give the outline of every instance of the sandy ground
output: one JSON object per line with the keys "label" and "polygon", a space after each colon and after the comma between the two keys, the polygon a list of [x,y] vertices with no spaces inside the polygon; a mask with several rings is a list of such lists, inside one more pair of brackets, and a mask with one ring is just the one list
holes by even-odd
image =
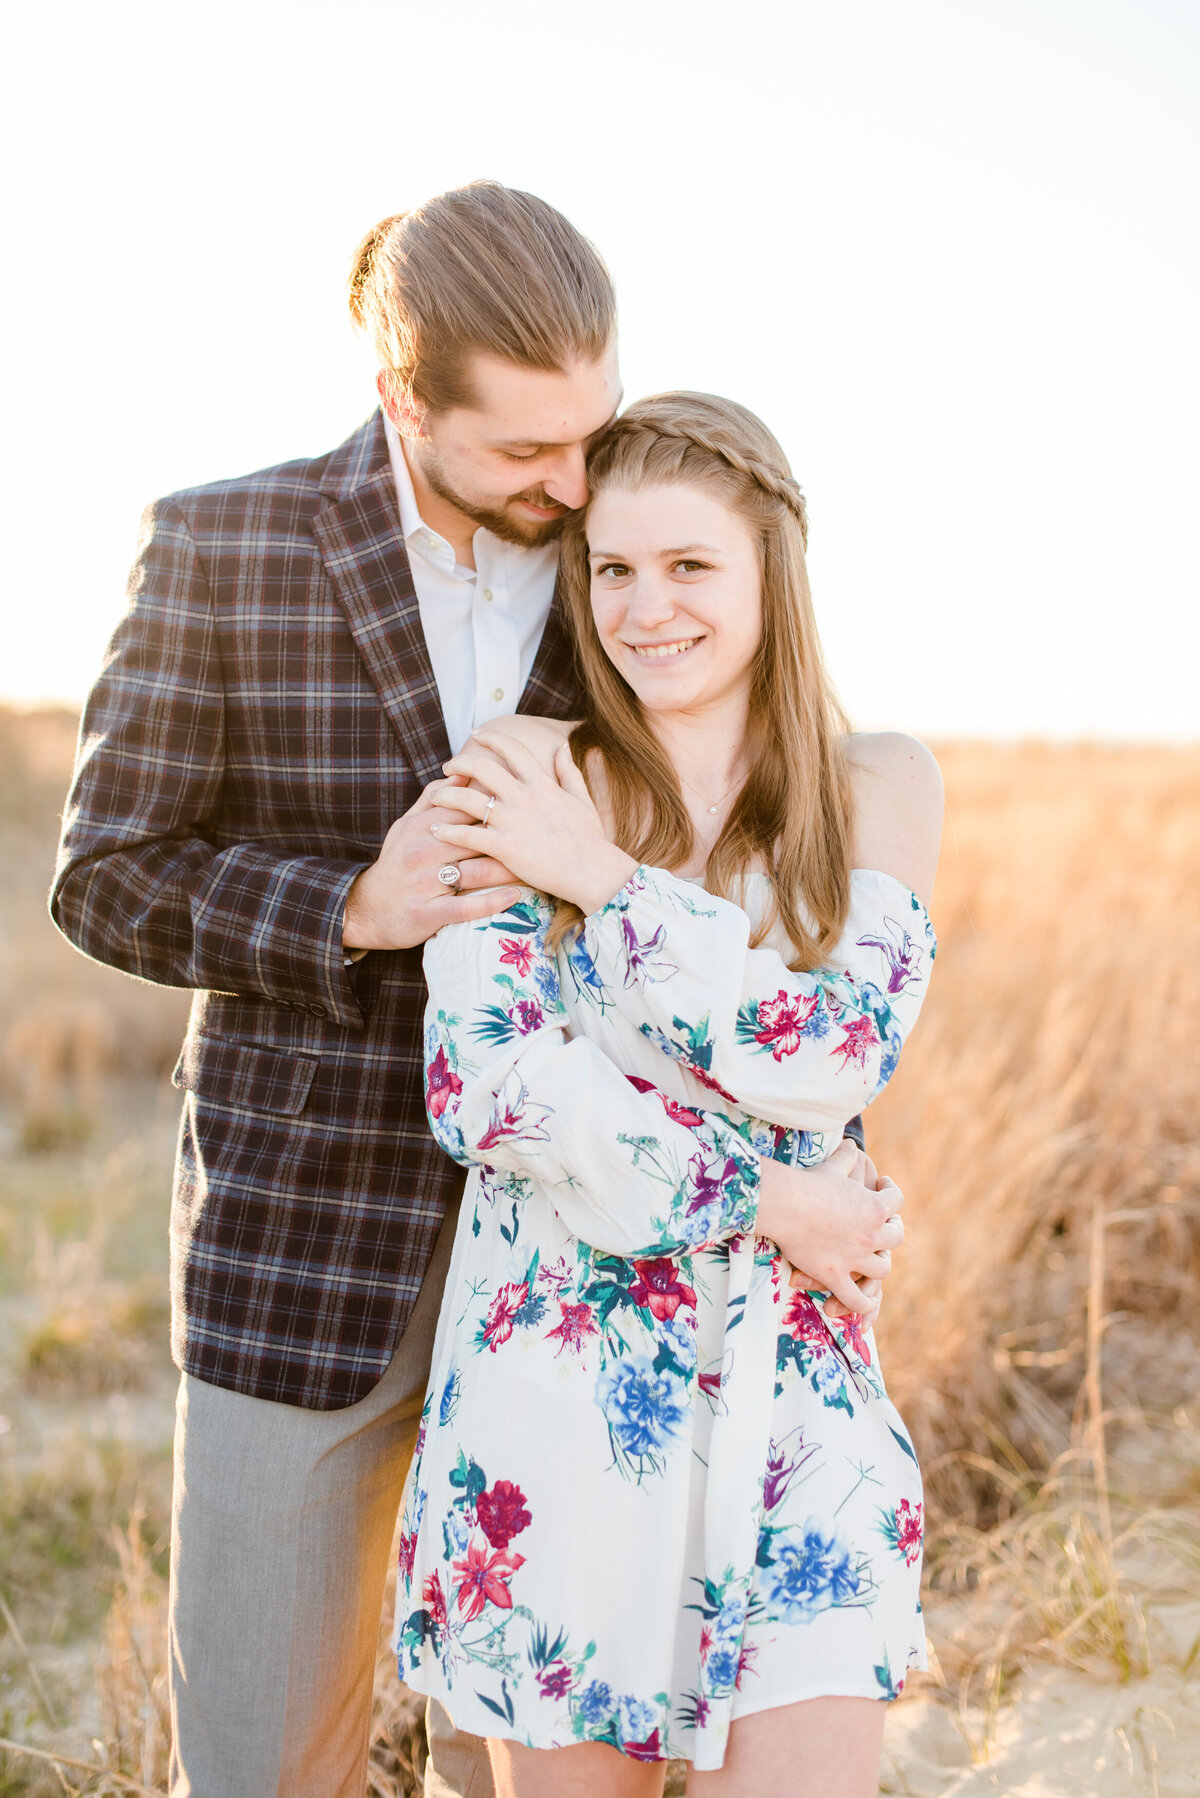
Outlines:
{"label": "sandy ground", "polygon": [[[1200,1791],[1200,1673],[1194,1667],[1188,1676],[1169,1668],[1124,1684],[1068,1669],[1046,1668],[1031,1670],[996,1714],[985,1758],[983,1718],[976,1712],[961,1718],[953,1704],[919,1691],[896,1704],[888,1725],[880,1792],[921,1798],[1095,1798],[1194,1798]],[[1177,1607],[1184,1655],[1200,1624],[1200,1606]]]}

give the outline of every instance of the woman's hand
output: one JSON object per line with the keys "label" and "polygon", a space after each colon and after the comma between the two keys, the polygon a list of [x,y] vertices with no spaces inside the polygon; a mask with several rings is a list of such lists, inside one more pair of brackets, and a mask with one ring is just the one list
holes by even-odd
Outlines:
{"label": "woman's hand", "polygon": [[583,778],[564,743],[555,755],[553,775],[547,772],[532,751],[510,736],[490,735],[485,729],[476,731],[462,751],[444,766],[446,775],[463,777],[473,783],[440,800],[458,807],[472,823],[431,825],[431,831],[442,846],[486,856],[501,863],[529,886],[576,904],[586,916],[606,904],[625,884],[638,864],[609,841]]}
{"label": "woman's hand", "polygon": [[832,1293],[841,1306],[833,1315],[852,1310],[870,1324],[878,1313],[882,1281],[891,1269],[891,1252],[903,1239],[903,1223],[899,1216],[904,1196],[891,1180],[881,1176],[875,1189],[865,1184],[869,1162],[847,1138],[821,1166],[798,1170],[766,1159],[762,1163],[757,1232],[775,1242],[799,1274],[792,1277],[792,1285],[819,1287]]}

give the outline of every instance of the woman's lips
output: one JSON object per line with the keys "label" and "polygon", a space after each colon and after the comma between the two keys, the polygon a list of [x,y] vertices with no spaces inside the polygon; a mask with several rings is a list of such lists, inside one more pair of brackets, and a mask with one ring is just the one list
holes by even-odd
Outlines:
{"label": "woman's lips", "polygon": [[657,644],[627,644],[626,646],[638,659],[643,661],[672,659],[687,652],[703,640],[700,636]]}

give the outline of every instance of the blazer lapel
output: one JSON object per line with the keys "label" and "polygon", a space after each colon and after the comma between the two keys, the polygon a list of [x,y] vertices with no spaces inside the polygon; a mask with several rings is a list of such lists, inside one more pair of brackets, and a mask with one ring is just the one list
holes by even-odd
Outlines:
{"label": "blazer lapel", "polygon": [[578,689],[572,649],[566,626],[560,576],[556,583],[552,604],[530,675],[517,707],[518,712],[545,715],[564,720],[577,718],[579,714]]}
{"label": "blazer lapel", "polygon": [[[388,716],[419,778],[423,783],[440,777],[442,765],[450,754],[440,700],[421,624],[418,603],[400,528],[386,445],[380,420],[373,421],[378,441],[364,446],[368,452],[351,474],[351,491],[344,490],[317,514],[311,526],[357,647]],[[363,475],[364,458],[370,469]]]}

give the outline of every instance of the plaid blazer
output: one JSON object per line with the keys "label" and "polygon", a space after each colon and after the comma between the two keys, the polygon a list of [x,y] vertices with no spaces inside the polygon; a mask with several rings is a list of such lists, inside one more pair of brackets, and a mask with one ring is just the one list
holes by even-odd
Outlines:
{"label": "plaid blazer", "polygon": [[[425,998],[421,950],[371,954],[347,971],[340,932],[347,889],[450,753],[398,517],[381,416],[377,414],[332,454],[171,496],[148,509],[127,610],[85,709],[51,901],[55,923],[87,955],[150,981],[197,990],[175,1082],[185,1090],[171,1223],[173,1350],[178,1365],[208,1382],[285,1403],[332,1410],[362,1399],[385,1371],[420,1286],[446,1205],[463,1180],[426,1128],[421,1037]],[[572,663],[556,599],[519,709],[565,718],[575,709]]]}

